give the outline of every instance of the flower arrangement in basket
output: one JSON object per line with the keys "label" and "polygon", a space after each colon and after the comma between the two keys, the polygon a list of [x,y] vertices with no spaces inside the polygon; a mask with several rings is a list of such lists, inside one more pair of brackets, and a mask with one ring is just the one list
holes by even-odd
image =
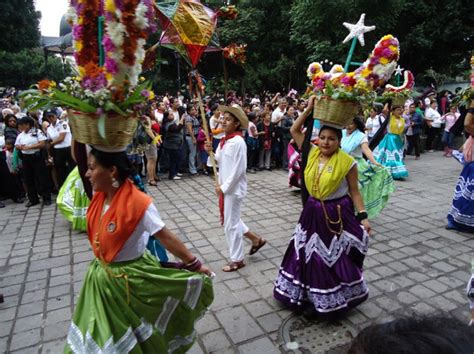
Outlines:
{"label": "flower arrangement in basket", "polygon": [[382,95],[382,101],[386,102],[391,99],[392,105],[399,105],[403,106],[408,99],[412,96],[412,90],[415,84],[414,77],[410,71],[406,70],[404,73],[404,81],[402,85],[397,87],[390,84],[386,85],[384,93]]}
{"label": "flower arrangement in basket", "polygon": [[115,147],[126,146],[132,138],[137,124],[136,111],[148,100],[153,99],[154,94],[148,87],[148,83],[139,78],[145,54],[144,46],[149,33],[156,30],[155,20],[155,12],[152,0],[72,0],[67,15],[72,28],[74,55],[78,70],[74,77],[69,77],[59,84],[46,80],[39,82],[36,88],[22,92],[23,104],[32,109],[60,106],[68,109],[70,124],[75,140],[83,143]]}
{"label": "flower arrangement in basket", "polygon": [[307,74],[311,81],[312,90],[318,97],[314,112],[314,118],[330,124],[342,127],[350,123],[359,110],[361,105],[365,105],[371,102],[375,99],[375,90],[389,80],[395,69],[399,55],[399,43],[397,39],[391,35],[386,35],[380,39],[366,61],[357,69],[352,72],[346,73],[340,65],[333,66],[329,72],[324,72],[320,63],[313,63],[308,66]]}

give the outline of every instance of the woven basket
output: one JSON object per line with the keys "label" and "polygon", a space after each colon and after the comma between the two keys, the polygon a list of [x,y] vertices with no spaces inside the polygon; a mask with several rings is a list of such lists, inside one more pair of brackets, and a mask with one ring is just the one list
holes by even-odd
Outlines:
{"label": "woven basket", "polygon": [[408,98],[403,96],[397,96],[392,98],[392,106],[404,106],[404,105]]}
{"label": "woven basket", "polygon": [[349,125],[353,120],[355,116],[359,111],[359,104],[353,101],[335,100],[329,97],[323,97],[317,101],[314,108],[314,118],[331,125],[342,127]]}
{"label": "woven basket", "polygon": [[69,122],[74,140],[86,144],[97,145],[111,147],[122,147],[127,146],[131,142],[137,127],[138,120],[134,117],[126,117],[116,114],[112,114],[108,113],[105,122],[105,139],[99,134],[98,121],[98,116],[94,114],[90,114],[71,110],[68,110],[68,114]]}

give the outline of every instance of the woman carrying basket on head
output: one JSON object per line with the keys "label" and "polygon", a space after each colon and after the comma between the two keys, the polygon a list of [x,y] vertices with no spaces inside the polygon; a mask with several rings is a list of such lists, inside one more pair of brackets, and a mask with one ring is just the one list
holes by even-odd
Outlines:
{"label": "woman carrying basket on head", "polygon": [[306,137],[300,130],[312,110],[315,97],[311,97],[306,110],[295,122],[291,130],[294,140],[302,150],[303,158],[303,173],[302,190],[304,207],[282,262],[274,287],[274,298],[296,310],[309,308],[311,312],[322,313],[331,313],[352,307],[364,301],[368,296],[368,289],[362,274],[362,264],[368,249],[370,226],[358,186],[357,164],[353,158],[339,148],[342,134],[340,129],[323,123],[319,133],[319,146],[309,144],[311,129],[307,130]]}

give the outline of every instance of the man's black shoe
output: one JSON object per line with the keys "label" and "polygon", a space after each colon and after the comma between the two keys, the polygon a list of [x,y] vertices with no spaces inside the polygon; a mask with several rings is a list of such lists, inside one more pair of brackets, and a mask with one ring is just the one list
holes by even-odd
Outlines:
{"label": "man's black shoe", "polygon": [[25,206],[25,207],[30,208],[28,207],[34,206],[39,204],[39,201],[33,202],[29,201]]}

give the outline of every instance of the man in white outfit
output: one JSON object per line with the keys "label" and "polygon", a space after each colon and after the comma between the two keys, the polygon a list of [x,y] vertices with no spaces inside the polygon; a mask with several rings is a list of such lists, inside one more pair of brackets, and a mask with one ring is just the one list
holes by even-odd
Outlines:
{"label": "man in white outfit", "polygon": [[[266,240],[252,232],[241,220],[241,208],[247,189],[246,169],[247,165],[247,147],[241,131],[243,129],[247,129],[249,121],[242,108],[238,105],[234,105],[230,107],[224,106],[219,106],[219,111],[224,113],[224,119],[222,124],[225,134],[216,150],[215,156],[219,169],[219,186],[216,186],[216,193],[220,196],[221,219],[223,223],[229,250],[230,262],[221,269],[228,273],[244,267],[243,235],[253,243],[249,254],[251,255],[255,253],[266,244]],[[207,143],[206,148],[209,152],[212,148],[211,143]]]}

